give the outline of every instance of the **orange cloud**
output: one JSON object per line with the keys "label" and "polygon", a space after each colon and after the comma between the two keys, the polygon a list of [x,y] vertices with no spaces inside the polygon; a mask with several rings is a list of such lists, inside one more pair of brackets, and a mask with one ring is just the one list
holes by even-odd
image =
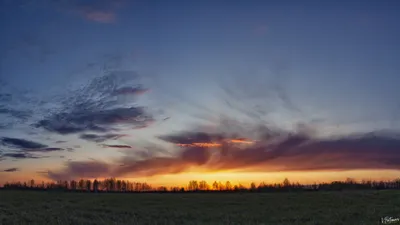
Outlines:
{"label": "orange cloud", "polygon": [[[190,135],[184,134],[180,137],[176,135],[162,138],[171,142],[181,140],[182,144],[176,143],[182,147],[177,154],[170,156],[164,156],[149,154],[140,160],[134,156],[126,156],[108,164],[99,164],[101,172],[107,171],[107,173],[95,174],[104,177],[110,176],[117,177],[147,177],[158,175],[176,174],[191,171],[209,172],[224,171],[249,172],[306,171],[366,170],[371,169],[400,169],[400,155],[397,151],[400,147],[400,139],[387,136],[375,136],[367,135],[346,137],[335,139],[318,140],[299,134],[289,134],[284,137],[279,136],[251,143],[239,144],[226,141],[215,142],[216,139],[227,140],[220,135],[213,135],[202,133],[191,133]],[[67,164],[65,169],[58,172],[52,172],[52,179],[68,172],[68,176],[76,176],[85,171],[85,161],[73,164]],[[92,161],[88,161],[89,171],[97,171],[96,166]],[[72,167],[79,164],[79,173],[74,174]],[[244,141],[243,139],[233,139],[235,140]],[[187,140],[196,141],[191,143]]]}

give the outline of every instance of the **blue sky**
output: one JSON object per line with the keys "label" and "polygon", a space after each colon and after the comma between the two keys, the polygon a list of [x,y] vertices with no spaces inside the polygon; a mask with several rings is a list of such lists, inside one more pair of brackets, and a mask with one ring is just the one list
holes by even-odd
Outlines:
{"label": "blue sky", "polygon": [[[79,150],[64,152],[51,151],[49,158],[19,160],[10,156],[1,161],[3,168],[16,167],[39,171],[52,169],[68,160],[84,160],[91,158],[107,160],[111,157],[120,157],[119,151],[99,150],[98,144],[77,138],[82,133],[60,134],[32,125],[64,109],[61,101],[79,94],[83,91],[74,92],[94,79],[111,73],[118,74],[123,71],[140,77],[121,81],[120,85],[141,84],[150,90],[140,95],[127,95],[117,100],[122,104],[138,104],[145,107],[153,116],[154,121],[145,128],[123,131],[127,136],[112,142],[133,145],[141,141],[160,142],[158,136],[221,122],[221,117],[229,117],[241,122],[270,123],[276,127],[288,130],[296,130],[299,124],[306,124],[317,130],[317,135],[325,136],[358,132],[367,132],[384,129],[398,129],[400,106],[398,85],[400,81],[398,60],[400,49],[399,4],[395,1],[348,1],[344,2],[290,1],[240,1],[236,3],[220,1],[104,1],[10,1],[2,0],[1,5],[1,56],[0,77],[3,82],[0,92],[10,94],[13,100],[0,102],[9,112],[0,114],[1,136],[21,138],[61,148],[80,146]],[[246,116],[229,106],[233,104],[251,112],[259,110],[263,112],[259,120]],[[32,112],[23,121],[10,114],[10,109]],[[46,138],[67,142],[55,144]],[[15,150],[4,147],[3,152],[9,153]],[[94,93],[101,93],[100,89],[89,89]],[[226,89],[234,92],[228,95]],[[39,105],[40,101],[47,103]]]}

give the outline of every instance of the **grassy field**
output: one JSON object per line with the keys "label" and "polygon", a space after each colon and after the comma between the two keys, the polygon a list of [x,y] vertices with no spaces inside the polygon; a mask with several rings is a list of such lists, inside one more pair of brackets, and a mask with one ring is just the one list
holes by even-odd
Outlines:
{"label": "grassy field", "polygon": [[363,191],[329,192],[287,193],[218,193],[138,194],[128,194],[60,193],[25,191],[0,191],[0,224],[35,224],[39,225],[74,224],[173,224],[179,225],[184,224],[317,224],[325,225],[332,224],[347,224],[351,225],[364,224],[380,224],[380,218],[385,216],[400,217],[400,191]]}

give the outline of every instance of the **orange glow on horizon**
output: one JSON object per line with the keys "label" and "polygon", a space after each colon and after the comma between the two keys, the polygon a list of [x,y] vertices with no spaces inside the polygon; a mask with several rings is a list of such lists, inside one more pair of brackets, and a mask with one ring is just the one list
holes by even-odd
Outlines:
{"label": "orange glow on horizon", "polygon": [[218,147],[222,145],[219,143],[192,143],[190,144],[177,144],[178,146],[183,147]]}
{"label": "orange glow on horizon", "polygon": [[[347,178],[353,178],[359,181],[364,180],[387,181],[399,178],[399,170],[356,170],[354,171],[335,171],[291,172],[221,172],[213,172],[209,173],[199,172],[190,172],[175,174],[160,175],[149,177],[119,177],[116,179],[128,180],[132,182],[145,182],[153,186],[180,187],[186,187],[190,180],[205,181],[211,185],[214,181],[221,182],[231,181],[232,185],[241,184],[245,186],[249,186],[251,182],[255,182],[257,185],[263,182],[268,183],[281,183],[284,178],[288,178],[291,182],[298,182],[302,184],[310,184],[324,182],[330,182],[340,180],[344,180]],[[29,174],[24,174],[0,176],[0,186],[7,182],[14,182],[19,181],[24,182],[33,179],[38,183],[51,181],[48,178],[34,174]],[[109,177],[97,177],[101,180]]]}
{"label": "orange glow on horizon", "polygon": [[230,140],[230,142],[235,143],[249,144],[253,144],[255,142],[251,141],[248,141],[240,139],[234,139]]}
{"label": "orange glow on horizon", "polygon": [[[222,143],[214,142],[194,142],[196,143],[186,144],[179,144],[181,143],[175,144],[181,147],[203,147],[205,148],[218,147],[222,146]],[[228,142],[238,144],[252,144],[255,142],[251,141],[247,141],[246,139],[232,139],[228,140],[224,140],[223,142]]]}

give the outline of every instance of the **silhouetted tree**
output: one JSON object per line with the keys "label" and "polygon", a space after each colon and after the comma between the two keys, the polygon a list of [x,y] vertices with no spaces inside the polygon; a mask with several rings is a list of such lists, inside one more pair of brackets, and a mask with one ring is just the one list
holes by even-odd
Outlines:
{"label": "silhouetted tree", "polygon": [[199,189],[203,191],[209,190],[209,186],[206,181],[202,180],[204,181],[200,181],[199,184]]}
{"label": "silhouetted tree", "polygon": [[121,184],[121,191],[126,192],[127,190],[127,182],[126,181],[122,181]]}
{"label": "silhouetted tree", "polygon": [[218,181],[214,181],[213,185],[212,186],[213,190],[219,190],[219,186],[217,182]]}
{"label": "silhouetted tree", "polygon": [[30,188],[34,188],[35,186],[35,181],[32,179],[30,182]]}
{"label": "silhouetted tree", "polygon": [[291,185],[289,180],[287,179],[289,178],[285,178],[282,184],[283,184],[283,187],[290,187],[290,185]]}
{"label": "silhouetted tree", "polygon": [[67,190],[68,188],[69,190],[69,185],[68,181],[64,181],[63,184],[63,188]]}
{"label": "silhouetted tree", "polygon": [[90,192],[91,190],[91,182],[92,184],[91,180],[86,180],[86,191]]}
{"label": "silhouetted tree", "polygon": [[256,189],[256,185],[253,181],[250,185],[250,189],[251,191],[255,191]]}
{"label": "silhouetted tree", "polygon": [[122,189],[122,181],[121,180],[117,180],[116,183],[116,189],[117,191],[121,191]]}
{"label": "silhouetted tree", "polygon": [[70,186],[71,190],[76,190],[77,188],[77,182],[75,180],[71,180],[73,181],[70,181]]}
{"label": "silhouetted tree", "polygon": [[93,182],[93,190],[94,192],[98,192],[99,188],[99,183],[97,179],[96,178]]}
{"label": "silhouetted tree", "polygon": [[199,186],[196,180],[193,180],[189,182],[188,189],[190,191],[195,191],[199,190]]}
{"label": "silhouetted tree", "polygon": [[225,188],[225,190],[229,190],[228,191],[232,190],[232,183],[231,185],[230,181],[226,181]]}
{"label": "silhouetted tree", "polygon": [[[212,190],[217,191],[255,191],[260,192],[283,191],[314,191],[318,190],[322,191],[327,190],[332,190],[337,191],[353,189],[375,189],[379,190],[384,189],[400,189],[400,179],[396,179],[391,181],[364,181],[358,182],[353,179],[347,179],[344,181],[335,181],[328,183],[323,183],[308,185],[302,185],[298,182],[294,183],[290,183],[288,179],[284,179],[283,183],[267,184],[262,181],[257,188],[254,182],[251,183],[249,189],[240,184],[232,186],[231,181],[226,181],[225,186],[220,182],[215,181],[212,186]],[[145,192],[153,191],[164,192],[170,191],[173,192],[184,192],[186,189],[179,187],[172,187],[169,189],[163,186],[152,188],[152,186],[146,183],[132,182],[111,178],[100,181],[96,179],[92,184],[91,180],[79,180],[79,182],[72,180],[70,182],[60,180],[56,182],[48,182],[35,186],[33,180],[26,182],[6,182],[3,187],[6,189],[13,189],[26,190],[30,189],[37,190],[71,190],[73,191],[79,189],[80,191],[87,190],[89,193],[92,189],[94,192],[109,191],[117,191],[124,192],[128,191]],[[187,190],[190,191],[207,191],[211,189],[206,181],[199,181],[193,180],[188,183]]]}
{"label": "silhouetted tree", "polygon": [[78,186],[79,190],[84,190],[85,186],[85,183],[83,179],[81,179],[80,181],[79,179]]}
{"label": "silhouetted tree", "polygon": [[157,188],[157,191],[160,192],[167,192],[168,190],[165,186],[161,186]]}

